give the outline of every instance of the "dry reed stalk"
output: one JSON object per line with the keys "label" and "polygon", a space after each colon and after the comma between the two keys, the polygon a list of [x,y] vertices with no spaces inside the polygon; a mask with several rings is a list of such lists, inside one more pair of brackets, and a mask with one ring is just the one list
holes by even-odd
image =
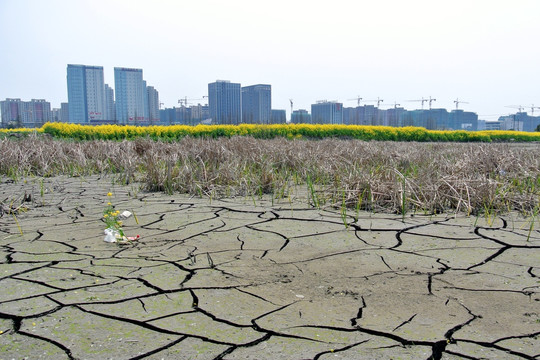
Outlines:
{"label": "dry reed stalk", "polygon": [[316,141],[278,139],[266,140],[243,137],[209,139],[185,138],[177,142],[164,142],[141,139],[120,142],[102,141],[73,142],[33,136],[22,139],[0,139],[0,173],[11,177],[96,174],[119,174],[124,182],[141,181],[147,190],[187,193],[212,196],[257,195],[280,192],[285,196],[310,178],[319,199],[328,204],[344,204],[349,207],[361,207],[368,210],[401,212],[405,210],[420,210],[432,213],[449,209],[471,213],[501,209],[531,211],[539,204],[540,184],[540,150],[538,145],[434,143],[365,142],[354,140],[327,139]]}

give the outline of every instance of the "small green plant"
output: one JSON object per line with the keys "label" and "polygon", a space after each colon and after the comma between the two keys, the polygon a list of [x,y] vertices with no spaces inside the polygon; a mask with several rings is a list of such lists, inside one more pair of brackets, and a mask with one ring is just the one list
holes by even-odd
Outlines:
{"label": "small green plant", "polygon": [[40,195],[43,200],[44,194],[44,183],[43,179],[40,179]]}
{"label": "small green plant", "polygon": [[44,199],[45,191],[45,187],[43,178],[41,178],[40,181],[40,194],[42,206],[45,206],[45,197]]}
{"label": "small green plant", "polygon": [[346,194],[344,189],[342,192],[342,199],[340,212],[342,221],[343,221],[345,228],[347,229],[349,228],[349,224],[347,220],[347,213]]}
{"label": "small green plant", "polygon": [[312,180],[309,174],[308,173],[306,181],[307,183],[309,194],[311,197],[313,201],[313,205],[318,209],[320,209],[320,202],[315,190]]}
{"label": "small green plant", "polygon": [[527,242],[529,242],[531,235],[532,232],[534,228],[534,224],[540,211],[540,205],[537,205],[533,211],[532,212],[531,221],[527,237]]}
{"label": "small green plant", "polygon": [[103,212],[103,219],[106,224],[107,228],[117,232],[122,239],[125,235],[122,228],[122,223],[119,219],[120,212],[114,208],[110,200],[113,195],[111,192],[107,193],[108,201],[106,206]]}

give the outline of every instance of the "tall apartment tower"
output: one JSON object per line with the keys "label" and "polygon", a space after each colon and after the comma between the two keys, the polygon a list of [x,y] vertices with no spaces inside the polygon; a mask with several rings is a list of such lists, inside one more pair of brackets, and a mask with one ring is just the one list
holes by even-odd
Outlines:
{"label": "tall apartment tower", "polygon": [[69,110],[69,122],[86,124],[94,120],[105,120],[106,114],[106,102],[104,78],[103,67],[99,66],[92,66],[68,64],[67,69],[67,82]]}
{"label": "tall apartment tower", "polygon": [[21,99],[17,98],[18,99],[12,98],[6,98],[6,100],[0,102],[0,109],[2,120],[2,126],[6,127],[12,123],[15,127],[20,127],[24,126],[22,116],[22,105]]}
{"label": "tall apartment tower", "polygon": [[143,73],[142,69],[114,67],[116,101],[116,119],[119,124],[138,124],[147,121],[147,92],[145,83],[143,79]]}
{"label": "tall apartment tower", "polygon": [[258,85],[247,86],[241,88],[242,102],[242,123],[259,124],[270,124],[272,119],[271,114],[271,85],[258,84]]}
{"label": "tall apartment tower", "polygon": [[208,84],[208,88],[209,110],[211,119],[213,124],[239,124],[242,119],[242,114],[241,85],[238,83],[232,83],[229,81],[217,80],[216,82]]}
{"label": "tall apartment tower", "polygon": [[286,110],[282,109],[272,109],[271,112],[271,122],[270,120],[269,124],[285,124],[286,122]]}
{"label": "tall apartment tower", "polygon": [[158,122],[160,118],[159,113],[159,92],[152,86],[147,86],[147,92],[149,120],[152,122]]}
{"label": "tall apartment tower", "polygon": [[291,115],[291,123],[296,124],[300,124],[302,123],[307,124],[311,123],[311,116],[306,109],[300,109],[298,110],[294,110]]}
{"label": "tall apartment tower", "polygon": [[69,107],[68,103],[60,103],[61,107],[60,109],[61,113],[60,118],[62,122],[69,122]]}
{"label": "tall apartment tower", "polygon": [[317,124],[343,124],[343,104],[341,103],[323,100],[311,105],[311,111],[312,123]]}
{"label": "tall apartment tower", "polygon": [[115,107],[114,96],[114,89],[113,89],[107,84],[105,84],[106,107],[106,113],[105,120],[110,123],[114,123],[116,120],[115,112],[116,113]]}
{"label": "tall apartment tower", "polygon": [[43,99],[33,99],[27,102],[19,99],[11,99],[9,98],[4,101],[0,101],[0,110],[2,118],[2,126],[13,125],[17,127],[40,127],[47,122],[51,120],[51,103]]}

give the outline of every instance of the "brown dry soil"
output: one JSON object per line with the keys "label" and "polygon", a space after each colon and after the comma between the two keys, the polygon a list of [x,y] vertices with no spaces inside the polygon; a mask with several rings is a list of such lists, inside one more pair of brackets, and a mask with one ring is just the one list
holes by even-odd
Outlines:
{"label": "brown dry soil", "polygon": [[[247,198],[213,199],[139,192],[136,185],[118,186],[109,178],[54,178],[48,179],[32,178],[15,182],[3,177],[0,184],[0,199],[6,208],[13,199],[15,208],[25,196],[27,211],[16,215],[4,213],[0,219],[0,359],[422,359],[540,359],[540,236],[538,220],[530,233],[531,220],[511,214],[491,219],[461,216],[410,214],[403,219],[399,216],[348,211],[346,228],[340,209],[314,209],[301,199],[268,200]],[[102,216],[109,190],[114,193],[112,200],[117,209],[136,213],[124,222],[127,235],[141,235],[141,240],[124,245],[104,243]]]}

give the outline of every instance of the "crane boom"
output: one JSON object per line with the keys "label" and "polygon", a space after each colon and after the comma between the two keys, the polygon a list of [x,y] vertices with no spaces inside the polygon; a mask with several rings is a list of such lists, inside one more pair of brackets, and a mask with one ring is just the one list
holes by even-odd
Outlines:
{"label": "crane boom", "polygon": [[421,107],[423,111],[424,103],[429,101],[428,99],[424,99],[422,96],[422,99],[416,100],[406,100],[409,102],[421,102]]}
{"label": "crane boom", "polygon": [[454,99],[454,103],[456,104],[456,109],[457,111],[460,103],[468,104],[468,102],[458,100],[460,99],[458,97],[455,101]]}
{"label": "crane boom", "polygon": [[364,102],[377,102],[377,107],[379,107],[381,102],[384,102],[384,100],[379,98],[379,97],[375,100],[364,100]]}
{"label": "crane boom", "polygon": [[400,106],[402,105],[396,102],[395,102],[392,104],[383,105],[383,106],[394,107],[392,108],[397,109],[398,106]]}
{"label": "crane boom", "polygon": [[360,106],[360,103],[363,98],[359,96],[355,97],[357,98],[347,99],[349,101],[356,100],[357,102],[357,106]]}
{"label": "crane boom", "polygon": [[519,105],[512,105],[508,106],[504,106],[510,108],[518,109],[519,112],[523,112],[524,108],[523,106]]}
{"label": "crane boom", "polygon": [[422,96],[422,99],[418,100],[408,100],[406,101],[413,102],[421,102],[421,105],[423,111],[424,103],[427,102],[429,103],[429,108],[431,111],[431,106],[433,101],[436,101],[436,99],[435,99],[430,96],[429,99],[424,99]]}
{"label": "crane boom", "polygon": [[183,103],[183,106],[187,107],[188,103],[188,101],[205,100],[203,99],[209,97],[207,96],[202,96],[202,98],[189,98],[186,96],[183,98],[178,100],[178,103],[182,105]]}

